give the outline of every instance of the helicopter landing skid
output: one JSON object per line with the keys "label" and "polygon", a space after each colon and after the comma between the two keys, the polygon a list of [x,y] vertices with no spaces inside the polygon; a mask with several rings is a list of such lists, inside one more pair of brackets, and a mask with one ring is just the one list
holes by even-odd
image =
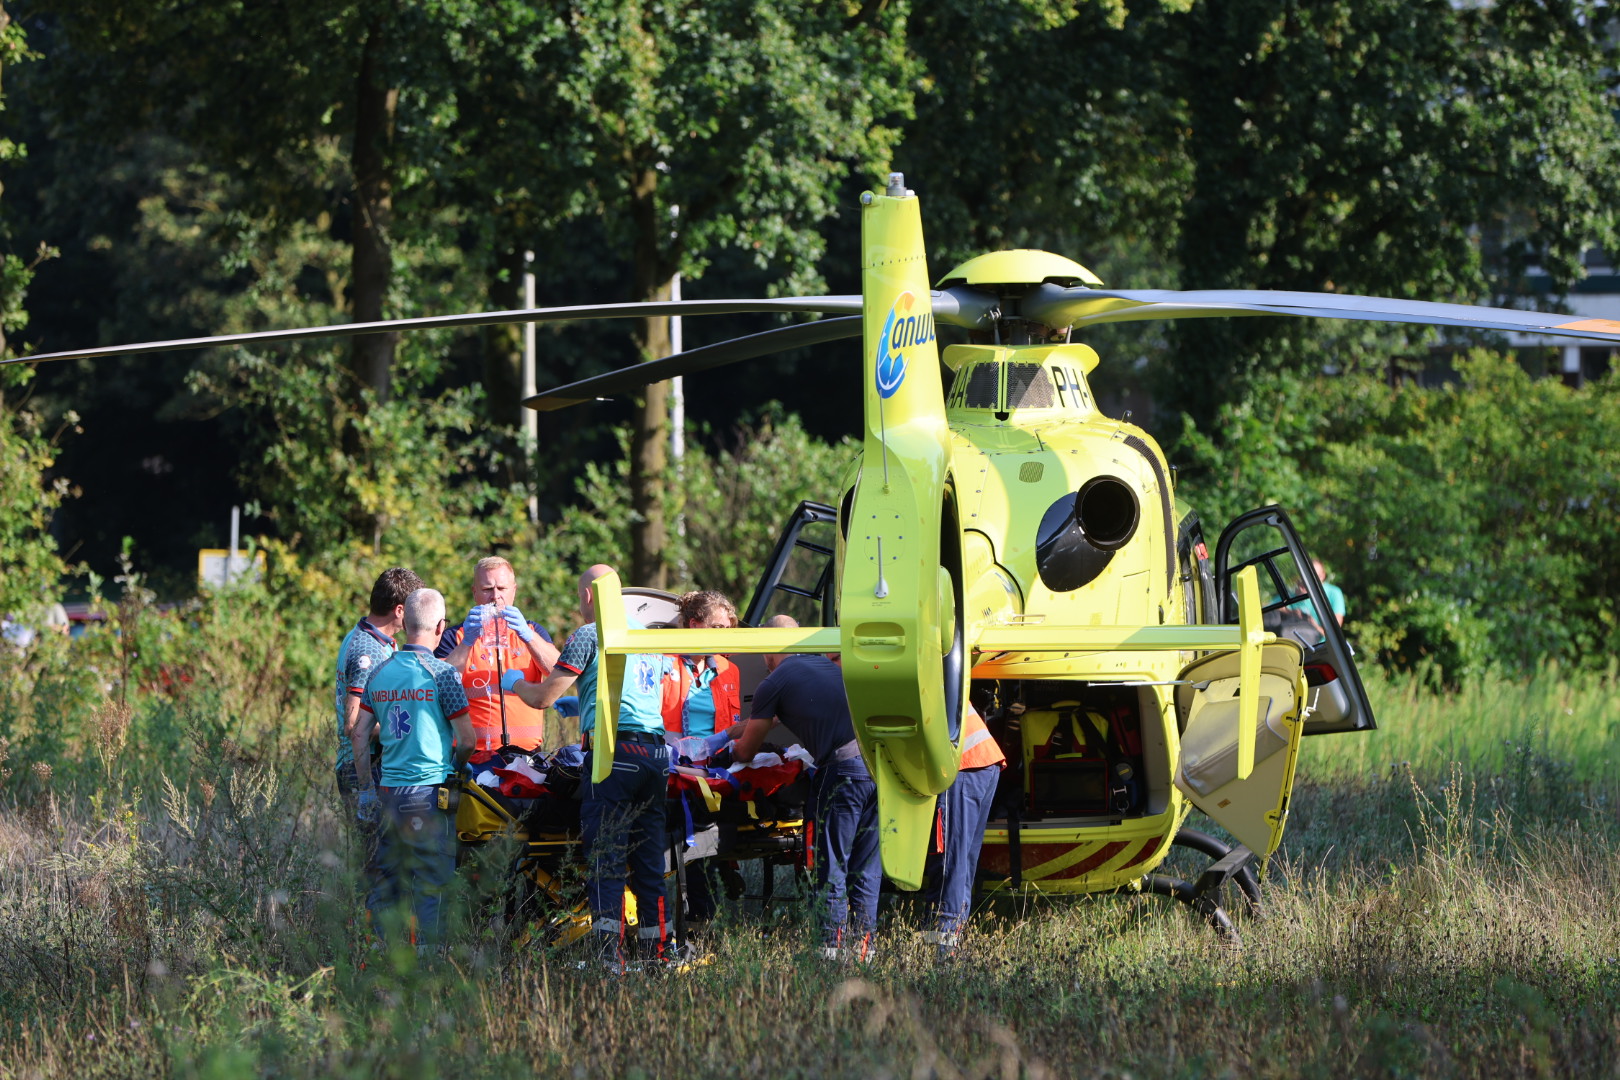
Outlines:
{"label": "helicopter landing skid", "polygon": [[[1242,896],[1244,916],[1257,919],[1261,913],[1260,888],[1254,872],[1252,851],[1240,845],[1232,846],[1203,831],[1182,827],[1171,840],[1173,845],[1189,848],[1216,860],[1200,876],[1195,888],[1207,894],[1212,890],[1217,893],[1227,880],[1235,882]],[[1227,861],[1241,852],[1243,856],[1234,863]],[[1210,878],[1220,870],[1218,878]]]}
{"label": "helicopter landing skid", "polygon": [[1211,856],[1215,859],[1199,876],[1196,883],[1169,875],[1151,874],[1144,877],[1141,888],[1145,892],[1166,897],[1188,905],[1213,928],[1224,944],[1237,948],[1241,948],[1241,939],[1230,915],[1221,904],[1226,883],[1231,879],[1237,882],[1246,914],[1252,916],[1259,913],[1259,890],[1250,865],[1254,857],[1252,851],[1241,845],[1230,847],[1214,837],[1196,830],[1182,829],[1172,842]]}
{"label": "helicopter landing skid", "polygon": [[1188,905],[1207,921],[1224,944],[1234,948],[1241,948],[1241,939],[1228,913],[1208,894],[1199,895],[1195,885],[1184,880],[1160,874],[1151,874],[1143,878],[1142,892],[1168,897]]}

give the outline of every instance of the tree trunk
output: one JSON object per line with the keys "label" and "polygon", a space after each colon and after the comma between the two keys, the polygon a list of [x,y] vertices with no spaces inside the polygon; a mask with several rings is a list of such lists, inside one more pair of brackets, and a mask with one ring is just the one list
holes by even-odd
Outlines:
{"label": "tree trunk", "polygon": [[[487,400],[486,407],[489,418],[495,425],[516,429],[521,421],[521,386],[523,343],[523,327],[520,323],[485,327],[484,352],[484,386]],[[523,298],[524,250],[519,248],[499,252],[497,257],[496,276],[490,286],[490,301],[495,310],[509,310],[521,307]]]}
{"label": "tree trunk", "polygon": [[[668,587],[664,493],[668,460],[668,383],[657,383],[646,388],[632,436],[630,474],[632,519],[630,582],[635,585],[663,589]],[[673,273],[670,260],[660,252],[667,224],[659,219],[655,198],[657,172],[650,168],[638,172],[632,191],[632,217],[636,232],[633,275],[635,300],[669,300]],[[638,319],[636,337],[642,362],[669,355],[671,344],[669,317]]]}
{"label": "tree trunk", "polygon": [[[392,214],[391,149],[399,91],[386,85],[381,60],[386,29],[381,17],[367,27],[357,82],[358,92],[352,158],[355,192],[350,300],[354,322],[368,322],[381,320],[392,271],[388,234]],[[389,400],[391,368],[399,334],[383,333],[354,338],[353,365],[360,389],[371,388],[379,404]]]}

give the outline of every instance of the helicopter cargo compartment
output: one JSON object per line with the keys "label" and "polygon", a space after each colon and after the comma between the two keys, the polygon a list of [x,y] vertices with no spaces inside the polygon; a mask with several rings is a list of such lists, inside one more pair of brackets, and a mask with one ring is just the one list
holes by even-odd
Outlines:
{"label": "helicopter cargo compartment", "polygon": [[1163,704],[1155,687],[1103,681],[1017,679],[975,680],[973,696],[1008,761],[980,857],[980,875],[989,885],[1019,877],[1026,886],[1062,892],[1065,880],[1118,872],[1120,885],[1136,879],[1172,835],[1172,747],[1168,744]]}

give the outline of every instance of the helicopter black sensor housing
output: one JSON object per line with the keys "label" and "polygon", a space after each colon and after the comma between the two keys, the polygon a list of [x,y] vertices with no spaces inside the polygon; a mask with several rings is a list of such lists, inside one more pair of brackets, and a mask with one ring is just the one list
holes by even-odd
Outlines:
{"label": "helicopter black sensor housing", "polygon": [[1095,580],[1106,568],[1116,552],[1133,538],[1140,520],[1140,505],[1132,488],[1116,477],[1105,475],[1090,478],[1077,492],[1066,494],[1055,501],[1044,514],[1037,532],[1037,568],[1043,584],[1054,592],[1071,592]]}

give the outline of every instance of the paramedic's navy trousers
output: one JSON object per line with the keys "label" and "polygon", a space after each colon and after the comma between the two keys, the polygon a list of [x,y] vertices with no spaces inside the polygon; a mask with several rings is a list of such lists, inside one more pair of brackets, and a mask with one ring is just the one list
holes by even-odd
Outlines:
{"label": "paramedic's navy trousers", "polygon": [[439,787],[431,785],[379,787],[381,814],[377,853],[377,873],[367,900],[375,931],[386,940],[386,912],[405,902],[415,922],[415,945],[422,946],[440,945],[445,935],[445,895],[455,875],[456,840],[451,815],[437,806]]}
{"label": "paramedic's navy trousers", "polygon": [[611,774],[599,784],[592,783],[593,753],[586,753],[581,814],[582,842],[587,862],[587,891],[595,920],[613,920],[622,926],[627,862],[629,886],[637,901],[639,925],[644,929],[659,926],[667,839],[665,808],[669,754],[661,735],[643,737],[630,734],[618,738]]}
{"label": "paramedic's navy trousers", "polygon": [[817,883],[825,901],[824,940],[828,945],[840,944],[846,924],[857,937],[875,929],[881,876],[876,787],[863,760],[858,756],[843,760],[834,760],[818,768],[815,778],[813,815]]}
{"label": "paramedic's navy trousers", "polygon": [[[336,786],[345,811],[344,818],[356,828],[363,855],[363,877],[368,893],[379,879],[378,858],[379,832],[381,828],[381,821],[374,823],[361,823],[356,820],[357,791],[353,766],[347,764],[336,770]],[[380,762],[372,760],[372,783],[380,789]]]}
{"label": "paramedic's navy trousers", "polygon": [[942,798],[944,818],[944,854],[935,887],[929,890],[928,899],[937,902],[937,931],[942,934],[958,934],[966,922],[970,909],[976,869],[985,831],[1000,778],[1001,769],[997,764],[961,771]]}

